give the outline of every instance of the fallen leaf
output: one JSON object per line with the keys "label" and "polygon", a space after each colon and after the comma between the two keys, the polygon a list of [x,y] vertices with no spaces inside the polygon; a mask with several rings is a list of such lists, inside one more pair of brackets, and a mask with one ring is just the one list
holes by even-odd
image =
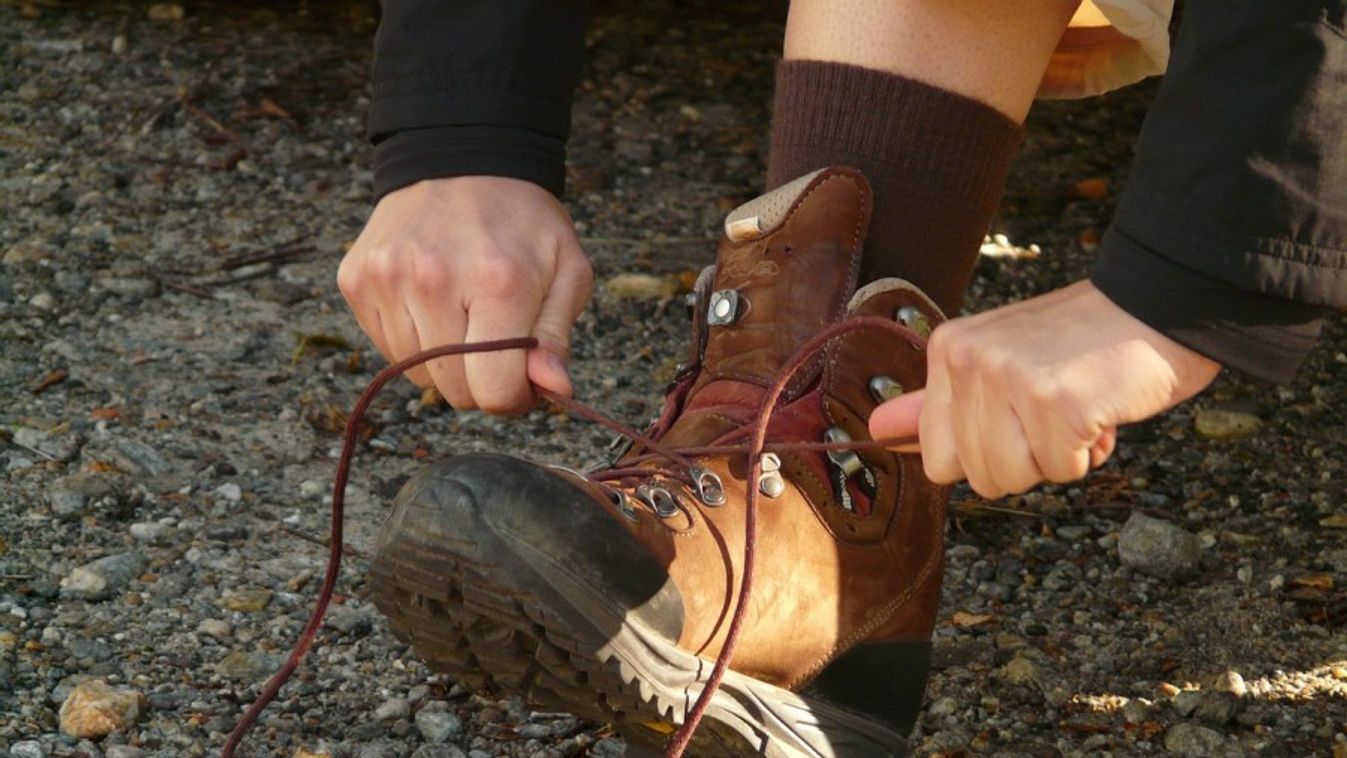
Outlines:
{"label": "fallen leaf", "polygon": [[1320,520],[1319,525],[1324,527],[1331,528],[1347,529],[1347,514],[1336,514]]}
{"label": "fallen leaf", "polygon": [[91,417],[96,420],[118,420],[120,417],[120,409],[115,407],[102,407],[92,409],[90,413]]}
{"label": "fallen leaf", "polygon": [[681,283],[676,277],[655,275],[640,273],[621,273],[610,277],[604,285],[610,294],[617,299],[664,302],[669,300],[679,293]]}
{"label": "fallen leaf", "polygon": [[1075,183],[1071,189],[1071,196],[1079,199],[1098,200],[1102,199],[1109,194],[1109,187],[1107,182],[1104,178],[1096,177],[1082,180]]}
{"label": "fallen leaf", "polygon": [[67,369],[63,368],[57,368],[50,371],[39,380],[31,389],[32,394],[36,395],[40,394],[52,386],[62,382],[68,377],[69,373]]}
{"label": "fallen leaf", "polygon": [[1334,585],[1334,580],[1332,576],[1324,574],[1296,578],[1291,580],[1290,584],[1297,587],[1302,587],[1323,590],[1331,590]]}
{"label": "fallen leaf", "polygon": [[956,626],[965,628],[982,625],[992,622],[996,617],[992,614],[977,614],[960,611],[956,611],[951,618],[951,622]]}

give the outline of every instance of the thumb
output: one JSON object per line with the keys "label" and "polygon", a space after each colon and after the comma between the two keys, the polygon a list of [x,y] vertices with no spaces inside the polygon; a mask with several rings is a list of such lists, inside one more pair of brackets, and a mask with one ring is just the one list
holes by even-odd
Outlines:
{"label": "thumb", "polygon": [[[918,436],[920,414],[924,400],[924,390],[916,390],[883,403],[874,410],[869,419],[869,429],[873,439],[900,438],[914,438]],[[910,445],[903,445],[893,448],[899,452],[917,452],[917,442]]]}
{"label": "thumb", "polygon": [[539,342],[539,346],[529,351],[526,364],[529,380],[536,386],[564,396],[572,395],[573,389],[567,369],[571,328],[589,298],[592,276],[588,262],[578,250],[572,255],[562,254],[551,288],[544,298],[532,334]]}

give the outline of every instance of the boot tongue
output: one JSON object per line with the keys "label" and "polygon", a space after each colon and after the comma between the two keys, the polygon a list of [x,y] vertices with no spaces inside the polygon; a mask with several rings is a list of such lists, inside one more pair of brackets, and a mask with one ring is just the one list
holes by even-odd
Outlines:
{"label": "boot tongue", "polygon": [[[813,172],[743,205],[727,217],[710,292],[699,298],[699,321],[705,324],[701,372],[669,437],[679,444],[701,444],[737,425],[729,420],[755,412],[763,390],[772,383],[786,362],[817,332],[842,318],[854,290],[871,209],[871,193],[867,181],[854,169],[835,167]],[[799,372],[788,387],[783,402],[789,402],[816,380],[822,356]],[[724,420],[717,423],[701,416],[713,416]]]}

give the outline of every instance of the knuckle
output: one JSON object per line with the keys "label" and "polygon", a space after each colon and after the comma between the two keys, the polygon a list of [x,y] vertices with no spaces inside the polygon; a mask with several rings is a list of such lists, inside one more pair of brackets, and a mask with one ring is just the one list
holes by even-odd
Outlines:
{"label": "knuckle", "polygon": [[475,269],[473,280],[474,287],[488,294],[499,296],[517,292],[531,277],[532,272],[523,264],[512,258],[500,255],[481,256]]}
{"label": "knuckle", "polygon": [[379,282],[385,284],[394,284],[400,281],[405,274],[405,258],[400,249],[394,248],[383,248],[373,252],[369,257],[367,267],[369,275]]}

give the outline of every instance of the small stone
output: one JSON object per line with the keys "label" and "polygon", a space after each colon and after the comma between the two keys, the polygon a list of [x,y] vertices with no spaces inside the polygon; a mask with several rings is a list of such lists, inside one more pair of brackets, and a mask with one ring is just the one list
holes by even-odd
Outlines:
{"label": "small stone", "polygon": [[239,502],[242,498],[242,491],[239,485],[233,482],[227,482],[222,484],[215,489],[216,494],[220,495],[224,499],[231,502]]}
{"label": "small stone", "polygon": [[1173,700],[1173,705],[1177,713],[1184,718],[1191,716],[1197,708],[1202,698],[1202,693],[1197,690],[1185,690],[1178,693]]}
{"label": "small stone", "polygon": [[1165,750],[1183,756],[1190,756],[1194,758],[1204,758],[1218,753],[1224,744],[1224,736],[1212,729],[1188,721],[1171,727],[1166,733],[1164,741]]}
{"label": "small stone", "polygon": [[1347,681],[1347,667],[1336,665],[1330,668],[1330,674],[1335,680],[1342,681]]}
{"label": "small stone", "polygon": [[449,708],[449,704],[444,701],[431,701],[416,713],[414,721],[418,730],[427,741],[434,743],[442,743],[447,741],[452,737],[462,733],[463,727],[460,720]]}
{"label": "small stone", "polygon": [[1044,696],[1046,702],[1053,707],[1058,708],[1063,706],[1071,700],[1072,696],[1070,691],[1061,687],[1053,687],[1046,692]]}
{"label": "small stone", "polygon": [[14,243],[8,248],[0,262],[11,265],[36,262],[53,256],[58,252],[58,248],[49,241],[39,237],[34,237]]}
{"label": "small stone", "polygon": [[156,449],[147,444],[134,439],[119,437],[110,437],[105,439],[96,440],[85,447],[83,451],[84,456],[99,462],[109,464],[119,470],[133,475],[147,477],[157,477],[171,472],[172,467]]}
{"label": "small stone", "polygon": [[223,678],[235,681],[248,682],[260,682],[275,671],[277,664],[273,656],[259,652],[246,652],[240,651],[228,654],[216,663],[214,669],[216,674]]}
{"label": "small stone", "polygon": [[291,758],[333,758],[331,753],[326,750],[314,752],[303,746],[299,746]]}
{"label": "small stone", "polygon": [[1233,670],[1227,670],[1217,677],[1213,685],[1213,690],[1221,692],[1227,692],[1239,697],[1245,696],[1248,692],[1248,688],[1241,674]]}
{"label": "small stone", "polygon": [[929,706],[928,711],[930,715],[939,717],[952,715],[957,711],[958,703],[954,698],[946,696],[938,699]]}
{"label": "small stone", "polygon": [[255,293],[258,299],[287,306],[293,305],[303,301],[312,296],[310,289],[288,281],[272,279],[263,279],[257,286]]}
{"label": "small stone", "polygon": [[61,707],[59,715],[61,731],[74,737],[96,739],[103,737],[114,731],[126,730],[138,721],[144,704],[144,697],[137,691],[126,689],[113,689],[102,679],[93,679],[81,683],[72,690]]}
{"label": "small stone", "polygon": [[156,279],[137,277],[121,277],[111,276],[98,278],[97,283],[105,290],[114,294],[134,300],[139,300],[157,297],[161,292],[161,285]]}
{"label": "small stone", "polygon": [[367,634],[373,629],[373,617],[368,611],[343,606],[332,609],[324,620],[324,626],[331,628],[351,636],[362,636]]}
{"label": "small stone", "polygon": [[1231,440],[1256,434],[1264,423],[1260,418],[1252,414],[1242,412],[1209,408],[1198,408],[1194,418],[1195,429],[1200,436],[1210,439],[1221,440]]}
{"label": "small stone", "polygon": [[1036,665],[1028,658],[1017,656],[1007,663],[1000,671],[1002,677],[1008,682],[1015,685],[1037,685],[1041,680],[1041,673]]}
{"label": "small stone", "polygon": [[113,745],[107,747],[104,752],[105,758],[142,758],[145,754],[144,750],[138,747],[127,745]]}
{"label": "small stone", "polygon": [[101,558],[83,566],[75,568],[68,576],[61,580],[60,591],[62,596],[80,599],[94,600],[105,599],[123,590],[132,579],[140,575],[144,569],[144,558],[137,553],[122,553]]}
{"label": "small stone", "polygon": [[1093,527],[1086,525],[1069,525],[1060,527],[1054,531],[1058,537],[1069,542],[1075,542],[1083,540],[1091,535],[1094,531]]}
{"label": "small stone", "polygon": [[1024,648],[1028,644],[1024,638],[1007,632],[998,632],[995,637],[995,643],[997,648],[1003,650],[1018,650]]}
{"label": "small stone", "polygon": [[1239,581],[1244,584],[1249,584],[1252,582],[1253,574],[1252,568],[1248,566],[1242,566],[1237,569],[1236,576]]}
{"label": "small stone", "polygon": [[1139,698],[1134,698],[1128,700],[1123,706],[1122,711],[1125,721],[1131,724],[1141,724],[1151,719],[1152,708],[1151,704]]}
{"label": "small stone", "polygon": [[224,641],[232,637],[233,631],[232,626],[225,621],[217,619],[204,619],[199,624],[197,628],[198,632],[204,634],[221,641]]}
{"label": "small stone", "polygon": [[[411,758],[468,758],[469,754],[465,753],[461,748],[451,744],[434,744],[432,745],[423,745],[411,754]],[[595,754],[591,751],[590,755]]]}
{"label": "small stone", "polygon": [[267,589],[244,589],[225,592],[218,604],[225,609],[240,612],[257,612],[265,609],[272,600],[273,592]]}
{"label": "small stone", "polygon": [[1190,533],[1166,521],[1148,516],[1138,511],[1132,513],[1119,536],[1118,551],[1122,564],[1154,577],[1168,579],[1178,578],[1194,573],[1200,565],[1201,551],[1198,539]]}
{"label": "small stone", "polygon": [[376,708],[373,714],[374,718],[379,721],[389,721],[411,717],[411,705],[407,700],[400,698],[390,698]]}
{"label": "small stone", "polygon": [[81,516],[90,504],[113,493],[115,487],[104,477],[91,474],[78,473],[57,479],[48,489],[46,494],[48,503],[55,515],[62,518],[69,518]]}
{"label": "small stone", "polygon": [[1156,692],[1157,696],[1172,700],[1182,691],[1179,688],[1172,684],[1165,682],[1161,682],[1156,688]]}
{"label": "small stone", "polygon": [[659,276],[641,273],[620,273],[612,276],[605,283],[605,288],[612,297],[621,300],[649,301],[656,302],[671,300],[679,291],[680,285],[677,279],[667,276]]}
{"label": "small stone", "polygon": [[9,749],[9,755],[12,758],[47,758],[48,754],[46,750],[38,740],[24,740],[14,743]]}
{"label": "small stone", "polygon": [[1222,726],[1232,721],[1242,708],[1243,702],[1240,697],[1225,691],[1210,691],[1203,694],[1194,712],[1195,716],[1200,720],[1214,726]]}
{"label": "small stone", "polygon": [[28,303],[35,308],[46,311],[52,310],[56,305],[55,297],[50,293],[43,291],[35,294],[29,299]]}
{"label": "small stone", "polygon": [[179,3],[175,2],[168,3],[158,3],[151,6],[148,10],[147,15],[150,20],[157,21],[182,21],[185,15],[183,6]]}
{"label": "small stone", "polygon": [[170,525],[155,522],[142,522],[132,524],[128,529],[133,538],[141,542],[156,543],[163,541],[172,533],[173,529]]}

